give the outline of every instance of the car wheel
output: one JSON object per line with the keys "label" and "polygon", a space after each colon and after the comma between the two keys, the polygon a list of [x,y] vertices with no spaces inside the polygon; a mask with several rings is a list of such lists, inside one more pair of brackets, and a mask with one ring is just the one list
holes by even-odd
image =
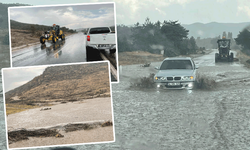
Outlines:
{"label": "car wheel", "polygon": [[65,40],[65,35],[63,33],[61,36],[61,40]]}
{"label": "car wheel", "polygon": [[86,49],[86,60],[89,61],[93,61],[94,56],[93,49],[93,48],[87,46]]}
{"label": "car wheel", "polygon": [[230,56],[231,62],[235,61],[234,60],[234,55],[231,51]]}
{"label": "car wheel", "polygon": [[219,54],[217,53],[215,53],[215,63],[219,61]]}
{"label": "car wheel", "polygon": [[110,49],[110,54],[112,54],[116,52],[116,49],[112,49],[111,51]]}
{"label": "car wheel", "polygon": [[52,39],[53,43],[56,43],[57,41],[57,40],[56,36],[53,36]]}
{"label": "car wheel", "polygon": [[46,39],[44,38],[46,37],[42,36],[40,38],[40,43],[43,44],[44,44]]}

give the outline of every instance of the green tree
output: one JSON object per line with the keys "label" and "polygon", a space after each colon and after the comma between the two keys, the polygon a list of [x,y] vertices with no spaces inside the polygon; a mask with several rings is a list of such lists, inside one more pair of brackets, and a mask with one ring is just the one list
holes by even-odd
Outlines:
{"label": "green tree", "polygon": [[237,45],[241,45],[243,47],[243,51],[244,50],[250,51],[250,41],[249,43],[250,39],[250,32],[246,29],[245,29],[237,35],[237,39],[236,37],[235,40]]}
{"label": "green tree", "polygon": [[162,27],[161,26],[161,31],[166,37],[168,39],[173,42],[174,46],[178,49],[180,48],[180,44],[183,39],[187,38],[188,33],[189,31],[187,30],[182,26],[177,22],[179,21],[164,21]]}
{"label": "green tree", "polygon": [[196,53],[197,48],[198,50],[198,45],[197,47],[195,39],[192,35],[190,39],[189,38],[190,49],[190,53]]}

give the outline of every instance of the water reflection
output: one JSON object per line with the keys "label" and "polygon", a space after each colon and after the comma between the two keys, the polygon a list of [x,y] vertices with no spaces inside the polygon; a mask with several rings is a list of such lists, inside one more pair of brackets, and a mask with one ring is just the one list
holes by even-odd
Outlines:
{"label": "water reflection", "polygon": [[62,54],[62,48],[65,43],[65,41],[59,41],[56,43],[54,43],[47,47],[46,44],[42,44],[41,46],[41,50],[45,50],[47,55],[48,56],[53,54],[54,56],[54,58],[59,58]]}
{"label": "water reflection", "polygon": [[47,45],[46,44],[42,44],[41,46],[41,50],[45,50],[43,49],[50,50],[58,50],[62,48],[65,43],[65,41],[59,41],[57,42],[52,44],[47,47]]}

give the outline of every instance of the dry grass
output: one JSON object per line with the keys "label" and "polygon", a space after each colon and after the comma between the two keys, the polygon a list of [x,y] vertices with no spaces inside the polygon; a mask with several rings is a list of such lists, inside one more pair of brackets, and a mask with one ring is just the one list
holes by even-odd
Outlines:
{"label": "dry grass", "polygon": [[[13,48],[25,45],[29,46],[27,45],[29,44],[36,43],[40,41],[40,37],[44,31],[37,31],[33,34],[28,30],[11,29],[11,47]],[[72,34],[73,33],[65,33],[65,36],[68,36]]]}
{"label": "dry grass", "polygon": [[20,104],[6,104],[6,115],[12,114],[24,111],[28,109],[38,108],[40,106],[34,106],[28,105],[22,104],[24,105]]}
{"label": "dry grass", "polygon": [[126,65],[139,64],[143,64],[147,63],[160,61],[164,60],[164,57],[162,55],[158,54],[153,54],[148,52],[140,51],[136,51],[134,52],[119,52],[119,65]]}

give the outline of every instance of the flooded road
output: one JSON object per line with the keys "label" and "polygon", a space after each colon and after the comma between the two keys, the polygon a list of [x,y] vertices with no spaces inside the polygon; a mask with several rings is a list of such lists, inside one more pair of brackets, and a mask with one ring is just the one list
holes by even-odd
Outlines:
{"label": "flooded road", "polygon": [[83,33],[78,33],[72,35],[68,37],[67,36],[65,41],[63,41],[59,40],[58,42],[54,44],[46,41],[46,46],[39,43],[39,44],[25,48],[24,48],[20,50],[13,51],[12,56],[12,66],[15,67],[25,66],[44,65],[50,64],[67,63],[86,62],[85,37]]}
{"label": "flooded road", "polygon": [[[196,149],[221,150],[250,149],[250,103],[249,99],[250,95],[250,70],[246,68],[238,62],[228,63],[229,62],[215,64],[214,59],[215,50],[212,53],[193,59],[199,66],[198,72],[203,75],[216,80],[216,88],[209,90],[169,90],[143,89],[133,89],[129,86],[140,78],[139,77],[147,76],[151,73],[156,73],[154,67],[160,65],[160,62],[151,63],[151,67],[141,67],[137,65],[120,66],[120,84],[112,84],[112,92],[113,100],[116,142],[108,144],[101,144],[77,146],[69,146],[76,149],[142,149],[146,150],[158,149],[163,150],[167,149],[172,150]],[[48,150],[53,148],[40,148]]]}

